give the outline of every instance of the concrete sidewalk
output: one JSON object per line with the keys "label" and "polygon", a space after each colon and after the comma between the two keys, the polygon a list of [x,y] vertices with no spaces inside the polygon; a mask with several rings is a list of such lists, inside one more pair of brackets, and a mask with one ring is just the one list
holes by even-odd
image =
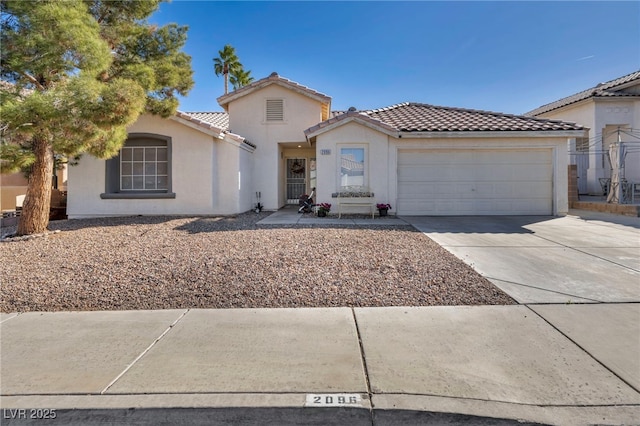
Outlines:
{"label": "concrete sidewalk", "polygon": [[46,413],[27,409],[54,409],[55,417],[44,424],[89,424],[106,419],[129,424],[516,424],[514,420],[547,424],[636,424],[640,416],[640,304],[615,304],[392,308],[352,308],[189,310],[2,314],[1,332],[1,400],[3,424],[43,424],[27,416]]}

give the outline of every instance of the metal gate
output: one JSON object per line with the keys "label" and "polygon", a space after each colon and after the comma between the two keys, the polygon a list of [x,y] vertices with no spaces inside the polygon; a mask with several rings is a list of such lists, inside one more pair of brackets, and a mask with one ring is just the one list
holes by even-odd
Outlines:
{"label": "metal gate", "polygon": [[588,194],[587,175],[587,171],[589,167],[589,152],[579,152],[575,154],[575,163],[577,166],[578,186],[578,190],[579,194]]}
{"label": "metal gate", "polygon": [[287,204],[298,204],[299,198],[301,195],[305,194],[306,188],[306,159],[290,158],[286,160],[286,184]]}
{"label": "metal gate", "polygon": [[570,159],[571,164],[576,164],[577,168],[578,186],[578,194],[587,194],[588,192],[587,171],[589,167],[590,159],[589,161],[590,142],[590,138],[577,138],[576,141],[575,151],[570,154],[574,157]]}

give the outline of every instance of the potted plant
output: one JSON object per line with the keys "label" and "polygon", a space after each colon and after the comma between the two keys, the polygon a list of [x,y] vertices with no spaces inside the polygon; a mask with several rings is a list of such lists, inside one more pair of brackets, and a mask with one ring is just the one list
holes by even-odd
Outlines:
{"label": "potted plant", "polygon": [[377,203],[376,206],[379,212],[379,216],[387,216],[389,208],[390,209],[391,209],[391,205],[387,203]]}
{"label": "potted plant", "polygon": [[325,217],[330,210],[331,208],[331,204],[329,203],[320,203],[318,204],[317,205],[317,215],[320,217]]}

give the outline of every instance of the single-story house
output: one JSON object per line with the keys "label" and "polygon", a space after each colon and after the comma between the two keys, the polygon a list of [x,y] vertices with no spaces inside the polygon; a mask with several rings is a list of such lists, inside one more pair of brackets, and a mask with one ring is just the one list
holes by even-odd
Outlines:
{"label": "single-story house", "polygon": [[[585,135],[584,127],[569,122],[418,103],[404,103],[373,110],[331,111],[331,97],[273,73],[269,76],[216,99],[225,112],[180,112],[167,119],[144,115],[129,130],[129,138],[118,156],[107,161],[85,155],[78,165],[69,169],[67,211],[70,218],[121,215],[191,214],[198,215],[234,214],[251,210],[259,198],[266,210],[276,210],[288,204],[297,204],[300,196],[316,188],[316,202],[333,203],[342,186],[363,184],[372,192],[375,202],[392,204],[392,213],[404,215],[561,215],[568,211],[568,146]],[[361,211],[360,206],[352,206],[353,212]]]}
{"label": "single-story house", "polygon": [[640,183],[640,71],[636,71],[624,76],[602,83],[580,92],[542,106],[525,114],[526,116],[576,122],[588,128],[589,132],[585,137],[576,139],[575,144],[570,147],[570,164],[577,164],[578,188],[581,194],[601,195],[604,189],[602,183],[611,178],[611,165],[609,159],[609,150],[611,145],[619,141],[627,147],[624,165],[624,176],[628,182]]}

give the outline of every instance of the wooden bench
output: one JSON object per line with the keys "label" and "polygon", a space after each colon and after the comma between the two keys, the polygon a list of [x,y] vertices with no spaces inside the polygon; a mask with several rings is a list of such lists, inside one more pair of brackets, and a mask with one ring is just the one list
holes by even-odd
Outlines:
{"label": "wooden bench", "polygon": [[343,211],[343,207],[353,206],[364,207],[369,207],[373,219],[375,216],[375,205],[374,194],[367,186],[353,185],[351,186],[343,186],[336,194],[338,210],[338,217],[340,218]]}

